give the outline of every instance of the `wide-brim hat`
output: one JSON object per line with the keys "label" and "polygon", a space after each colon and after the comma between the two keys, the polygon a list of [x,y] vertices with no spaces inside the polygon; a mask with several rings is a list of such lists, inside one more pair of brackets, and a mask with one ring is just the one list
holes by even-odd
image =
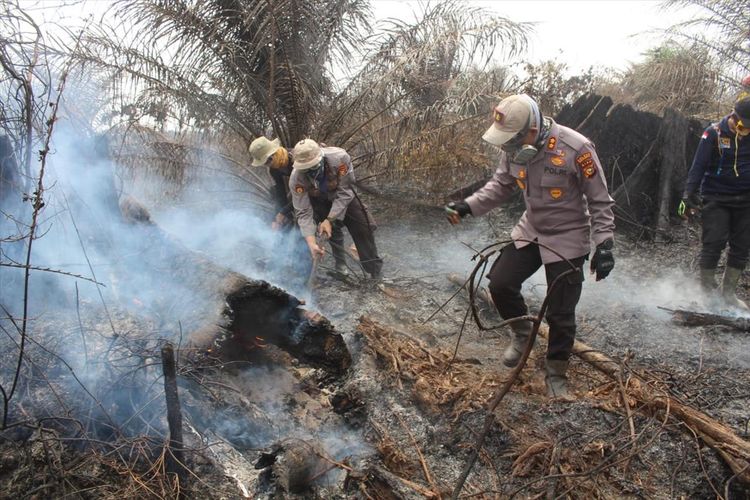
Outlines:
{"label": "wide-brim hat", "polygon": [[303,139],[296,144],[293,151],[294,162],[293,167],[294,170],[304,171],[316,166],[323,159],[323,152],[317,142],[311,139]]}
{"label": "wide-brim hat", "polygon": [[527,96],[519,94],[510,96],[504,99],[494,108],[493,115],[493,123],[483,136],[483,140],[495,146],[502,146],[513,138],[528,126],[531,121],[532,108]]}
{"label": "wide-brim hat", "polygon": [[252,166],[256,167],[264,165],[268,159],[272,155],[281,148],[280,141],[279,139],[270,140],[265,137],[257,137],[250,145],[248,150],[252,158]]}

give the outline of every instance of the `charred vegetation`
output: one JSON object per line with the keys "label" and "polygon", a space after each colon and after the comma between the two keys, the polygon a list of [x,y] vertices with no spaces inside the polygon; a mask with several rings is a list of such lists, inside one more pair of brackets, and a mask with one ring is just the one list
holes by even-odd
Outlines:
{"label": "charred vegetation", "polygon": [[[526,65],[527,79],[517,77],[511,67],[525,51],[531,27],[452,0],[425,6],[416,23],[394,18],[371,39],[365,1],[166,2],[129,0],[116,3],[113,19],[132,30],[125,34],[100,23],[52,40],[19,5],[3,4],[0,92],[0,392],[4,406],[0,434],[0,487],[6,497],[37,498],[673,498],[747,498],[750,475],[748,319],[714,306],[690,281],[698,242],[696,225],[673,216],[700,133],[726,99],[718,89],[738,66],[749,70],[745,40],[748,13],[741,3],[711,1],[696,23],[720,23],[727,42],[718,47],[675,26],[671,34],[690,44],[666,43],[615,83],[594,72],[563,79],[561,64]],[[507,239],[521,205],[452,228],[443,221],[442,202],[464,198],[492,175],[493,151],[478,146],[488,110],[504,94],[522,91],[543,95],[544,112],[594,140],[618,209],[617,268],[604,283],[585,283],[572,369],[573,401],[550,401],[543,390],[545,281],[533,278],[526,288],[538,343],[528,343],[523,362],[513,371],[500,368],[509,330],[496,313],[482,275],[493,258],[487,250]],[[275,211],[265,170],[248,166],[248,141],[267,133],[289,147],[307,135],[351,152],[363,194],[378,223],[387,277],[379,282],[333,275],[330,255],[314,268],[315,279],[300,275],[296,232],[269,230]],[[356,70],[339,86],[331,79],[332,60]],[[716,54],[734,66],[717,72]],[[357,252],[347,251],[348,263],[357,270]],[[499,52],[509,65],[491,66]]]}

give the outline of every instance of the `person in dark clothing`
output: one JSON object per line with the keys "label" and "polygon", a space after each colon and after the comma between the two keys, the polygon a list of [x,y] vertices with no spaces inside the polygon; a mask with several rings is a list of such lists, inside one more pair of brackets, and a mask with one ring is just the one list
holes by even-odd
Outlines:
{"label": "person in dark clothing", "polygon": [[713,123],[704,131],[690,169],[679,211],[680,215],[700,209],[702,213],[702,247],[699,258],[700,282],[705,291],[716,290],[715,272],[722,252],[728,243],[727,263],[720,287],[721,296],[728,305],[748,310],[748,305],[736,297],[736,287],[750,255],[750,96],[736,102],[732,111],[717,123]]}
{"label": "person in dark clothing", "polygon": [[[281,146],[279,139],[270,140],[264,137],[258,137],[251,143],[249,150],[252,160],[252,166],[257,167],[266,166],[273,183],[270,194],[273,200],[276,213],[271,223],[271,228],[279,233],[273,253],[274,266],[278,268],[279,274],[289,281],[288,285],[294,288],[303,289],[312,268],[312,262],[308,255],[307,246],[295,229],[293,208],[288,188],[288,180],[292,173],[293,155]],[[284,271],[291,268],[291,274]]]}
{"label": "person in dark clothing", "polygon": [[271,141],[264,137],[259,137],[252,142],[249,148],[249,152],[252,158],[252,167],[267,166],[269,174],[274,182],[271,193],[277,212],[272,223],[272,229],[277,230],[292,222],[293,211],[288,189],[288,180],[292,171],[293,159],[286,149],[281,146],[278,138]]}

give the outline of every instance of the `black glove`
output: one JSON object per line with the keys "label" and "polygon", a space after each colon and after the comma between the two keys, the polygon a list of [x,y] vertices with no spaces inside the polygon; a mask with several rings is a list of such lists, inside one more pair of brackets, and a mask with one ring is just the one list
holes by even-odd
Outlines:
{"label": "black glove", "polygon": [[445,209],[448,214],[457,214],[462,218],[466,216],[471,214],[471,209],[469,205],[464,201],[457,202],[451,202],[446,205]]}
{"label": "black glove", "polygon": [[612,251],[614,247],[614,243],[612,239],[608,239],[598,245],[591,260],[590,269],[592,273],[596,272],[596,282],[606,278],[614,267],[615,261]]}
{"label": "black glove", "polygon": [[700,196],[696,193],[685,193],[678,207],[678,215],[681,217],[685,216],[690,217],[694,215],[701,209],[702,203]]}

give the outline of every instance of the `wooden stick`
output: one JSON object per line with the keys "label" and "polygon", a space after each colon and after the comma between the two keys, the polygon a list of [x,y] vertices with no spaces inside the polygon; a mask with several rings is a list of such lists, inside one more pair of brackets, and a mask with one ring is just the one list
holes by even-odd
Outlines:
{"label": "wooden stick", "polygon": [[174,349],[171,343],[167,343],[161,350],[162,363],[164,378],[164,385],[167,409],[167,419],[170,433],[168,453],[166,463],[166,471],[177,475],[179,481],[185,481],[185,476],[184,455],[182,425],[182,418],[178,393],[176,378],[176,365]]}

